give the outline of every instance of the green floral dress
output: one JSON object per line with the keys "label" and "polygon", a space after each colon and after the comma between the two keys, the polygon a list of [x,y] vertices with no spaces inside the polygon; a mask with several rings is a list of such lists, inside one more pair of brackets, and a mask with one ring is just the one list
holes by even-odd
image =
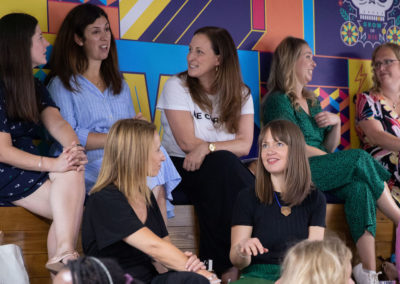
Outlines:
{"label": "green floral dress", "polygon": [[[313,182],[321,191],[329,191],[339,198],[345,201],[345,211],[351,234],[355,242],[361,237],[367,229],[374,237],[376,230],[376,200],[381,196],[384,186],[384,182],[390,178],[390,174],[366,152],[360,149],[350,149],[352,150],[339,151],[320,156],[314,156],[309,159]],[[324,140],[331,128],[319,128],[313,117],[322,110],[318,101],[314,105],[308,100],[309,116],[302,108],[296,109],[292,106],[289,98],[285,93],[279,92],[274,92],[268,96],[263,107],[263,120],[264,124],[276,119],[285,119],[297,124],[302,131],[307,145],[315,147],[327,152],[324,144]]]}

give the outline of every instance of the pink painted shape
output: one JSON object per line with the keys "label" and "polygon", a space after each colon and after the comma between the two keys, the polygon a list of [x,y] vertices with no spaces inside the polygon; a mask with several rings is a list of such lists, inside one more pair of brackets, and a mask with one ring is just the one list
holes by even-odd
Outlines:
{"label": "pink painted shape", "polygon": [[252,18],[253,25],[252,29],[263,30],[265,30],[265,1],[263,0],[252,0],[252,12],[253,20]]}

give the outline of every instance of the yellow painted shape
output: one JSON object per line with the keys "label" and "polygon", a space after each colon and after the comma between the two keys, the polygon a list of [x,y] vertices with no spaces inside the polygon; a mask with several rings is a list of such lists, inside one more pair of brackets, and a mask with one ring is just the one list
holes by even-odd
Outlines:
{"label": "yellow painted shape", "polygon": [[320,88],[319,87],[315,89],[314,92],[317,98],[318,97],[320,96]]}
{"label": "yellow painted shape", "polygon": [[353,102],[354,96],[359,93],[369,90],[372,86],[372,75],[371,60],[348,59],[349,72],[348,70],[349,78],[349,104],[350,112],[349,116],[350,124],[350,140],[352,148],[360,148],[360,143],[359,139],[355,130],[355,105]]}
{"label": "yellow painted shape", "polygon": [[152,2],[150,5],[142,14],[137,20],[127,31],[124,35],[121,35],[121,38],[126,39],[137,40],[147,29],[159,15],[164,9],[168,4],[171,0],[159,0]]}
{"label": "yellow painted shape", "polygon": [[[161,125],[161,111],[157,109],[156,110],[154,118],[154,123],[156,126],[158,131],[161,138],[162,140],[163,130],[163,129]],[[157,103],[160,97],[165,83],[171,76],[169,76],[161,75],[160,77],[158,90],[157,99]]]}
{"label": "yellow painted shape", "polygon": [[54,45],[55,40],[56,38],[56,34],[43,34],[44,38],[52,45]]}
{"label": "yellow painted shape", "polygon": [[123,1],[119,1],[119,6],[120,20],[125,17],[130,10],[138,1],[139,0],[125,0]]}
{"label": "yellow painted shape", "polygon": [[48,32],[47,11],[47,0],[1,0],[0,11],[0,18],[7,14],[12,13],[25,13],[29,14],[33,16],[38,20],[40,28],[44,32]]}
{"label": "yellow painted shape", "polygon": [[329,96],[335,100],[339,97],[339,89],[336,89],[336,90],[329,95]]}
{"label": "yellow painted shape", "polygon": [[122,73],[130,89],[131,93],[132,100],[136,113],[141,112],[145,118],[149,121],[151,121],[151,114],[149,104],[147,87],[146,82],[145,74],[140,74]]}

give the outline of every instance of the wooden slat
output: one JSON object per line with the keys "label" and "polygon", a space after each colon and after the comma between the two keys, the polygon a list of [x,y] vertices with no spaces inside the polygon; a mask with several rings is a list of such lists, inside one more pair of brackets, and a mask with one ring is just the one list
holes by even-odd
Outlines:
{"label": "wooden slat", "polygon": [[32,213],[23,208],[19,207],[0,207],[0,230],[7,231],[37,231],[48,230],[49,225],[50,221],[46,219]]}
{"label": "wooden slat", "polygon": [[188,226],[190,227],[197,223],[194,208],[192,205],[178,205],[180,206],[175,206],[175,217],[168,219],[168,228],[170,228],[176,226],[180,226],[180,227],[184,226]]}

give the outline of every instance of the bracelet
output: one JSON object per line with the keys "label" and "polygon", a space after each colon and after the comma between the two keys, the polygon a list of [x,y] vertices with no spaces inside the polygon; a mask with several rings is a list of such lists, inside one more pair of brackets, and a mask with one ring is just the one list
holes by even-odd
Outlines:
{"label": "bracelet", "polygon": [[39,169],[41,170],[42,166],[43,158],[43,156],[40,156],[40,160],[38,164]]}
{"label": "bracelet", "polygon": [[78,143],[75,145],[78,147],[83,147],[84,149],[84,146],[82,144]]}

